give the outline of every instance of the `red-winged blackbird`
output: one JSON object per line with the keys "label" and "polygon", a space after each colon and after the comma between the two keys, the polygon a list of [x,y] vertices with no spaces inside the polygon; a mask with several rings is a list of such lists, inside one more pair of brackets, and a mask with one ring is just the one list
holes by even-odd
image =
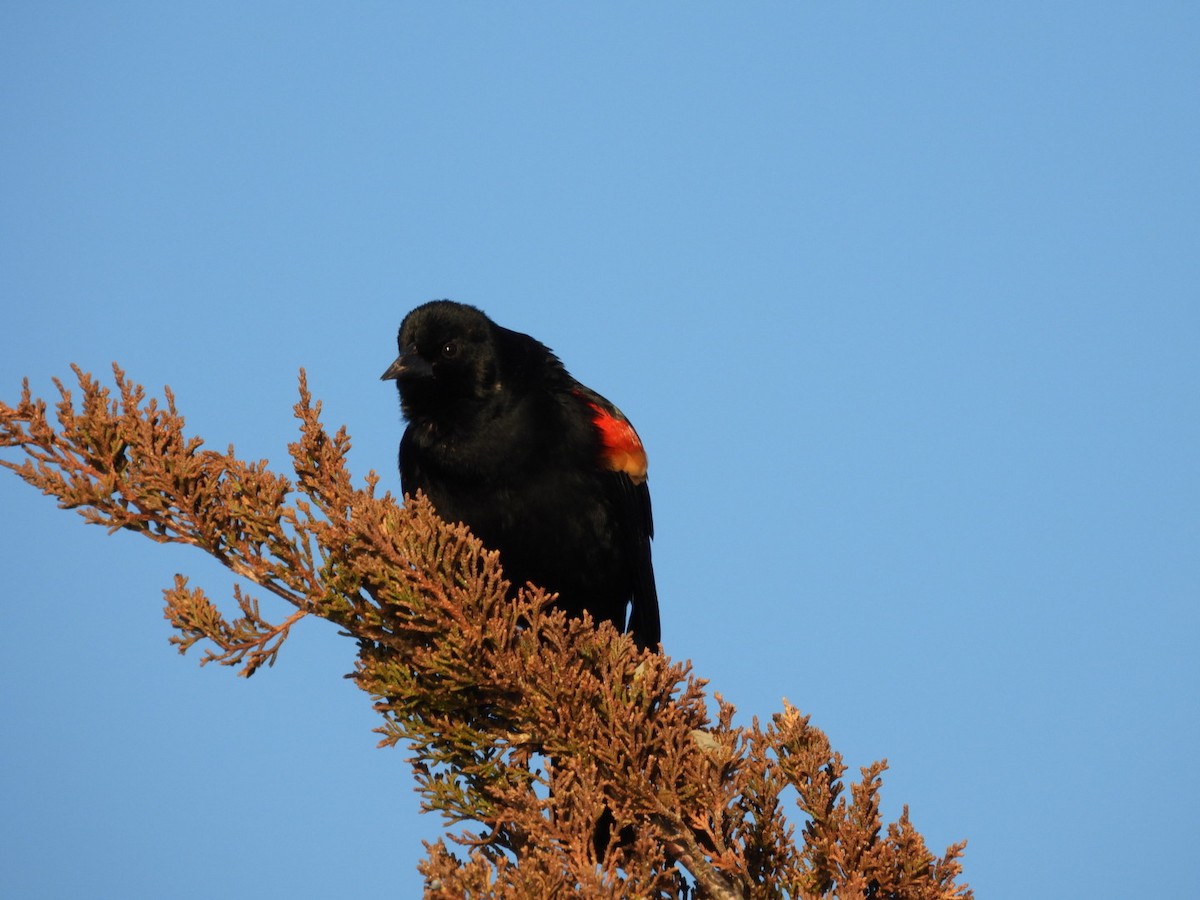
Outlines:
{"label": "red-winged blackbird", "polygon": [[407,427],[400,444],[399,467],[404,492],[424,491],[444,520],[465,523],[484,545],[499,552],[505,575],[515,586],[530,582],[559,594],[558,604],[572,615],[587,609],[595,621],[610,620],[619,630],[625,626],[626,604],[633,603],[627,628],[640,647],[654,647],[660,640],[659,612],[651,560],[652,521],[645,450],[631,424],[612,403],[575,380],[546,346],[529,336],[498,326],[476,307],[440,299],[417,307],[404,318],[398,336],[400,355],[381,377],[396,382]]}

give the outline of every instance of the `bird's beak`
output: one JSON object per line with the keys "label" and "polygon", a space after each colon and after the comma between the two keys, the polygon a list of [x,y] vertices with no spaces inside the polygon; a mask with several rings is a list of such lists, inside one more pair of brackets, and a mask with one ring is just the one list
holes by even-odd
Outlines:
{"label": "bird's beak", "polygon": [[403,378],[431,376],[433,372],[432,365],[416,352],[407,352],[399,356],[387,369],[381,376],[381,380],[398,380]]}

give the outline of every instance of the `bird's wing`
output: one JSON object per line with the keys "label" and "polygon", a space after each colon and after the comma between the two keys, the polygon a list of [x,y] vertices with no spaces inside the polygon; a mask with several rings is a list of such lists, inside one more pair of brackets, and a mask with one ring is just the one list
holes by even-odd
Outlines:
{"label": "bird's wing", "polygon": [[611,481],[621,520],[627,524],[626,538],[634,567],[634,580],[632,605],[627,628],[641,647],[653,647],[659,643],[661,634],[658,602],[651,558],[651,540],[653,536],[653,523],[650,496],[647,481],[647,457],[641,441],[633,427],[620,410],[596,392],[580,385],[574,391],[592,410],[594,424],[600,436],[602,462],[611,473]]}
{"label": "bird's wing", "polygon": [[633,548],[635,575],[633,599],[627,630],[632,634],[640,647],[654,647],[660,642],[661,634],[658,600],[652,565],[650,541],[653,530],[650,495],[646,480],[636,483],[627,475],[620,473],[617,478],[621,483],[623,503],[631,520],[638,523],[633,538],[635,544]]}

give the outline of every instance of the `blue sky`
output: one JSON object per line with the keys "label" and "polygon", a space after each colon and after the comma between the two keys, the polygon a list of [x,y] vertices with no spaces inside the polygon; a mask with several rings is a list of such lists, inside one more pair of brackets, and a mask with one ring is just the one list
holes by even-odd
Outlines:
{"label": "blue sky", "polygon": [[[331,424],[349,426],[356,471],[378,470],[393,489],[400,424],[393,388],[379,382],[404,312],[434,296],[468,301],[552,346],[576,376],[621,405],[649,448],[665,643],[750,718],[778,711],[785,696],[825,730],[853,767],[886,756],[885,812],[894,819],[903,803],[935,849],[967,837],[966,878],[983,897],[1188,896],[1195,888],[1200,604],[1200,13],[1194,4],[569,4],[46,3],[0,7],[0,291],[5,311],[0,396],[15,401],[23,375],[44,395],[72,361],[100,374],[115,360],[151,389],[172,386],[194,434],[285,465],[297,368],[303,366]],[[6,602],[1,605],[0,894],[16,897],[314,897],[416,893],[420,841],[441,835],[440,821],[420,814],[403,752],[376,750],[370,701],[345,680],[355,647],[321,621],[298,629],[273,668],[246,682],[171,651],[159,593],[178,570],[219,596],[231,580],[201,555],[91,528],[10,476],[0,477]]]}

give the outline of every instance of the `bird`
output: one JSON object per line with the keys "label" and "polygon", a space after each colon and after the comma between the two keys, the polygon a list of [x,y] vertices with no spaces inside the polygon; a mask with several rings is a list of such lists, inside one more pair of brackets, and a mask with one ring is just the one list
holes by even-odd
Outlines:
{"label": "bird", "polygon": [[614,404],[573,378],[549,347],[530,336],[498,325],[477,307],[449,300],[434,300],[415,307],[401,322],[397,339],[399,355],[380,378],[395,381],[406,426],[398,449],[402,492],[426,494],[441,519],[465,524],[484,546],[499,553],[501,566],[513,589],[528,582],[558,594],[556,604],[573,617],[587,611],[596,623],[607,621],[630,634],[639,648],[656,648],[660,642],[660,617],[651,556],[653,525],[644,445],[630,422]]}

